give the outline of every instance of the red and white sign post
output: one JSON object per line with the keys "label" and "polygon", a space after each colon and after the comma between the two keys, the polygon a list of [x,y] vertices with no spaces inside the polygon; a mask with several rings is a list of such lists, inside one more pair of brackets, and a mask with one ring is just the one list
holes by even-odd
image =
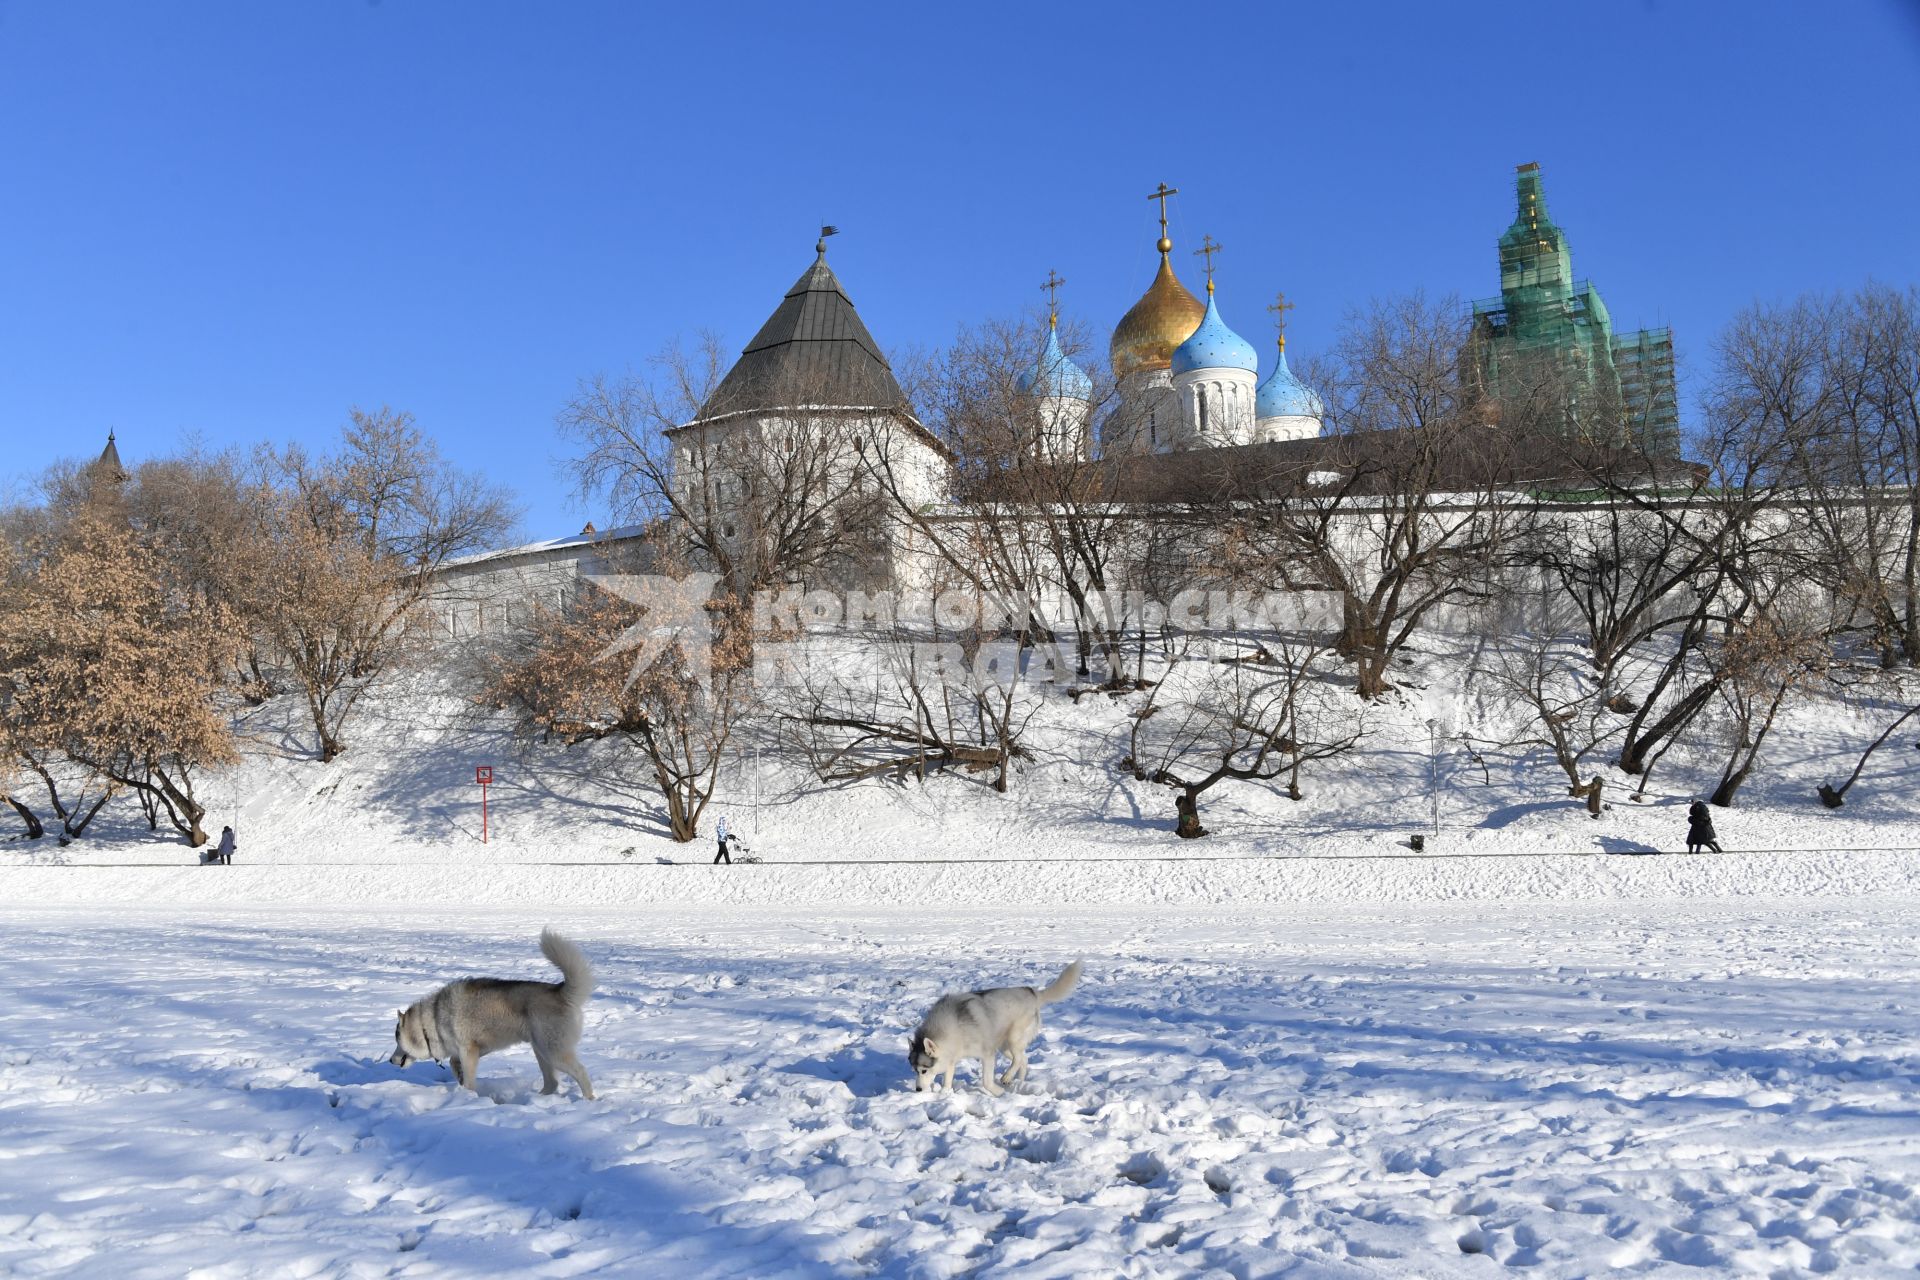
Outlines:
{"label": "red and white sign post", "polygon": [[482,841],[486,844],[488,837],[488,815],[487,790],[492,781],[492,768],[488,766],[476,766],[475,773],[475,781],[481,787],[482,795]]}

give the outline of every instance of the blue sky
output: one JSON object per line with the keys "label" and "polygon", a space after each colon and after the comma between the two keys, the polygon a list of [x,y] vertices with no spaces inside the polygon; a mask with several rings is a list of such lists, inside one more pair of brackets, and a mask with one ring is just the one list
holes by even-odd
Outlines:
{"label": "blue sky", "polygon": [[454,457],[515,487],[535,536],[572,531],[590,514],[570,498],[552,418],[581,376],[634,368],[671,338],[709,328],[741,346],[806,265],[820,220],[842,227],[830,256],[876,337],[888,347],[945,342],[959,324],[1034,306],[1049,268],[1066,277],[1062,308],[1105,334],[1152,277],[1153,185],[1174,184],[1178,270],[1197,283],[1200,235],[1218,238],[1222,313],[1266,353],[1271,294],[1293,298],[1289,352],[1311,356],[1355,305],[1415,288],[1469,298],[1497,293],[1495,239],[1511,219],[1513,165],[1538,160],[1579,271],[1600,285],[1619,328],[1671,324],[1692,397],[1720,326],[1748,302],[1880,280],[1920,282],[1920,6],[1900,0],[1746,3],[809,6],[336,2],[0,3],[0,480],[17,485],[58,457],[93,453],[112,426],[129,460],[171,450],[190,434],[210,445],[330,438],[352,404],[410,409]]}

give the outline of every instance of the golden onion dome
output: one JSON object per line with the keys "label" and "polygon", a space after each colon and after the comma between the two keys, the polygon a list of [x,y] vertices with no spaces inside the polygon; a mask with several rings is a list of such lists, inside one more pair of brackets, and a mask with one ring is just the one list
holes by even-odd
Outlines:
{"label": "golden onion dome", "polygon": [[1162,256],[1156,277],[1144,296],[1124,315],[1113,334],[1109,351],[1114,375],[1122,377],[1135,372],[1169,368],[1173,351],[1197,330],[1205,315],[1205,306],[1175,277],[1169,261],[1170,242],[1163,237],[1158,244]]}

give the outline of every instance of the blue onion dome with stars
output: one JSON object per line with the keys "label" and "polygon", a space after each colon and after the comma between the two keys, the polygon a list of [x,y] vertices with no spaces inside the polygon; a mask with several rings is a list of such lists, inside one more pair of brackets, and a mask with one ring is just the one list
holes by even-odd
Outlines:
{"label": "blue onion dome with stars", "polygon": [[1200,325],[1172,354],[1170,367],[1174,374],[1209,368],[1231,368],[1257,372],[1258,358],[1253,346],[1230,329],[1220,317],[1209,280],[1207,306]]}
{"label": "blue onion dome with stars", "polygon": [[1276,366],[1270,375],[1259,385],[1256,395],[1256,418],[1299,417],[1320,418],[1324,416],[1324,406],[1319,396],[1290,371],[1283,346],[1279,352]]}
{"label": "blue onion dome with stars", "polygon": [[1093,387],[1092,379],[1069,358],[1059,344],[1055,325],[1050,321],[1045,347],[1033,366],[1020,374],[1015,382],[1020,394],[1046,398],[1064,398],[1085,401],[1090,399]]}

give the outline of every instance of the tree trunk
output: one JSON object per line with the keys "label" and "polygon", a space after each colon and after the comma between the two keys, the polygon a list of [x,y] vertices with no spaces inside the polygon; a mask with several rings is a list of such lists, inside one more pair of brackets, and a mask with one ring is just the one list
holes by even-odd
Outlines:
{"label": "tree trunk", "polygon": [[1357,660],[1356,673],[1356,692],[1362,698],[1371,701],[1384,695],[1390,687],[1385,678],[1384,664],[1371,657],[1362,657]]}
{"label": "tree trunk", "polygon": [[684,843],[692,841],[696,835],[695,825],[689,815],[685,799],[676,786],[669,782],[663,788],[667,803],[670,833],[674,841]]}
{"label": "tree trunk", "polygon": [[38,840],[44,836],[44,829],[41,822],[33,811],[16,797],[9,795],[5,797],[7,802],[23,820],[26,826],[28,839]]}
{"label": "tree trunk", "polygon": [[1372,700],[1384,694],[1388,687],[1385,677],[1386,655],[1382,652],[1380,629],[1363,604],[1349,595],[1343,603],[1343,626],[1335,651],[1356,663],[1356,692],[1364,699]]}
{"label": "tree trunk", "polygon": [[[1711,698],[1719,683],[1718,678],[1708,678],[1699,686],[1684,695],[1649,728],[1642,731],[1637,727],[1641,716],[1630,726],[1618,760],[1618,766],[1629,775],[1638,774],[1646,767],[1649,752],[1690,725]],[[1653,705],[1650,698],[1642,713]]]}
{"label": "tree trunk", "polygon": [[70,816],[63,822],[63,829],[68,838],[79,838],[86,828],[104,805],[114,794],[114,787],[108,786],[85,813],[79,816],[77,822]]}
{"label": "tree trunk", "polygon": [[1192,791],[1184,791],[1175,795],[1175,801],[1177,816],[1176,835],[1184,839],[1204,837],[1208,832],[1199,824],[1197,808],[1197,797]]}
{"label": "tree trunk", "polygon": [[1843,806],[1845,794],[1861,776],[1869,759],[1894,733],[1906,721],[1920,712],[1920,704],[1909,709],[1896,719],[1866,748],[1849,777],[1837,788],[1824,784],[1819,785],[1818,792],[1823,804],[1831,810]]}
{"label": "tree trunk", "polygon": [[1597,775],[1586,783],[1576,783],[1570,787],[1569,792],[1573,797],[1584,799],[1590,817],[1597,819],[1601,816],[1603,807],[1602,796],[1604,777]]}
{"label": "tree trunk", "polygon": [[308,693],[310,716],[318,741],[320,763],[330,763],[344,751],[345,745],[329,727],[329,710],[326,697],[316,693],[310,689]]}
{"label": "tree trunk", "polygon": [[116,785],[131,787],[155,798],[166,810],[171,823],[189,839],[190,848],[206,844],[208,837],[201,823],[208,810],[193,795],[190,776],[182,764],[182,780],[177,783],[165,772],[149,763],[143,776],[136,778],[129,774],[113,774]]}

